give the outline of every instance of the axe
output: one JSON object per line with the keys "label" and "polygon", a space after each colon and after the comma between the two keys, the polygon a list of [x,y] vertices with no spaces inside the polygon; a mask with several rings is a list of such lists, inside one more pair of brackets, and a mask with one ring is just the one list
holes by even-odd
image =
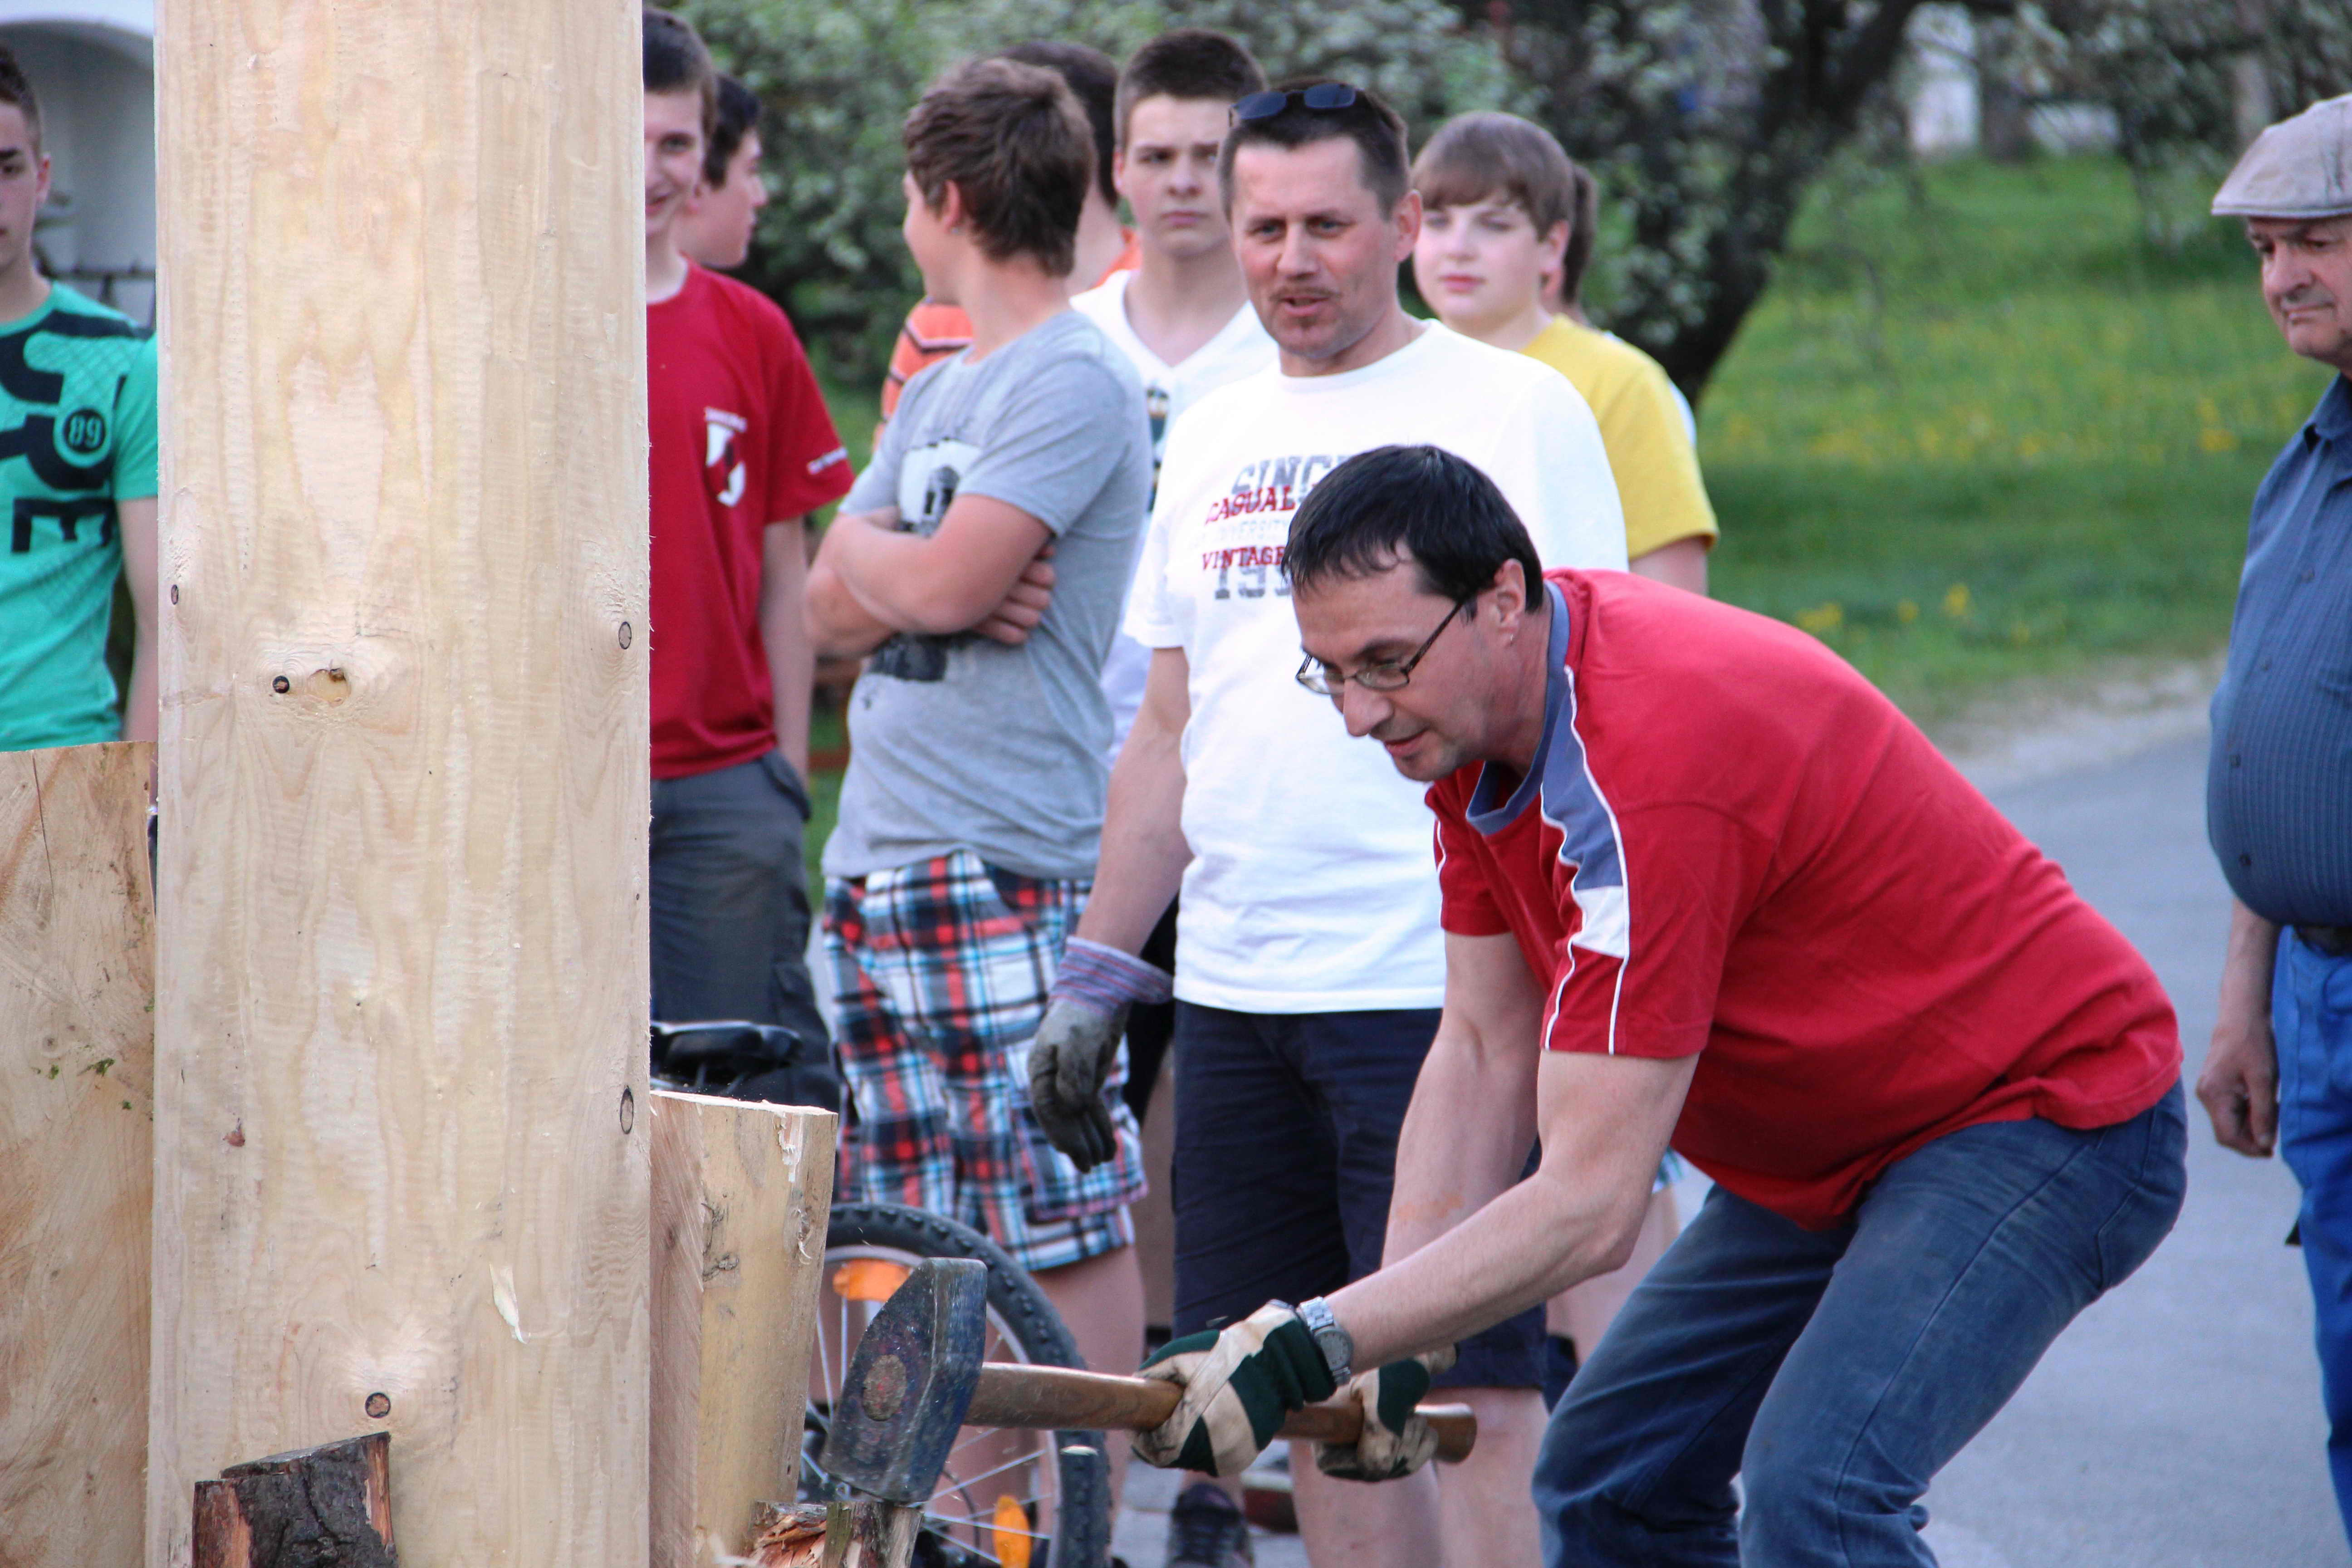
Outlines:
{"label": "axe", "polygon": [[[1181,1395],[1175,1384],[1160,1380],[981,1360],[985,1331],[985,1265],[971,1259],[928,1259],[917,1265],[867,1327],[846,1369],[820,1464],[837,1484],[827,1542],[884,1531],[855,1524],[856,1499],[875,1499],[886,1506],[883,1520],[920,1513],[961,1426],[1142,1431],[1157,1426],[1173,1414]],[[1294,1411],[1278,1435],[1328,1443],[1352,1443],[1360,1432],[1361,1410],[1352,1403],[1332,1403]],[[1419,1412],[1437,1436],[1437,1457],[1451,1463],[1467,1457],[1477,1437],[1475,1415],[1467,1406],[1423,1405]],[[888,1542],[877,1539],[872,1563],[898,1568]]]}

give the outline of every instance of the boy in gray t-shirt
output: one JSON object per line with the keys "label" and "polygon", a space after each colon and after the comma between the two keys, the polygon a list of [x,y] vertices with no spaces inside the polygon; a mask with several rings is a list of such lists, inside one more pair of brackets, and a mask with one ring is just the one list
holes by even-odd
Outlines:
{"label": "boy in gray t-shirt", "polygon": [[995,58],[960,67],[929,91],[908,118],[907,238],[931,298],[962,305],[975,324],[971,349],[917,375],[810,569],[807,617],[820,652],[868,659],[849,703],[852,759],[827,849],[824,937],[838,1008],[837,1039],[855,1119],[845,1142],[847,1196],[907,1203],[963,1219],[1007,1247],[1055,1300],[1090,1365],[1133,1366],[1141,1355],[1141,1289],[1126,1205],[1142,1190],[1139,1142],[1131,1116],[1120,1126],[1118,1157],[1083,1173],[1038,1132],[1026,1105],[1026,1057],[1065,944],[1089,889],[1104,816],[1109,718],[1099,673],[1118,626],[1148,502],[1152,457],[1141,385],[1122,354],[1066,302],[1076,225],[1092,171],[1091,133],[1060,76]]}

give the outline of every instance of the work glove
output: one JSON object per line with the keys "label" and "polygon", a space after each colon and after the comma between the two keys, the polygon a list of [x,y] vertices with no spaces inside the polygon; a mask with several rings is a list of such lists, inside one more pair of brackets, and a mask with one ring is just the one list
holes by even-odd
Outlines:
{"label": "work glove", "polygon": [[1451,1368],[1456,1356],[1452,1346],[1357,1374],[1348,1385],[1349,1397],[1360,1405],[1364,1419],[1358,1442],[1352,1445],[1317,1444],[1315,1463],[1324,1474],[1349,1480],[1381,1481],[1404,1478],[1426,1464],[1435,1452],[1436,1435],[1414,1411],[1429,1390],[1433,1376]]}
{"label": "work glove", "polygon": [[1084,1172],[1116,1157],[1118,1135],[1104,1087],[1115,1062],[1130,1004],[1165,1002],[1173,993],[1168,973],[1135,956],[1100,943],[1072,938],[1066,944],[1044,1017],[1029,1050],[1029,1096],[1033,1116],[1049,1142]]}
{"label": "work glove", "polygon": [[1173,1341],[1145,1363],[1142,1376],[1178,1384],[1183,1394],[1175,1412],[1161,1426],[1134,1436],[1134,1454],[1149,1464],[1227,1477],[1239,1475],[1272,1439],[1288,1414],[1331,1395],[1336,1386],[1323,1354],[1294,1309],[1273,1301],[1219,1332],[1192,1334]]}

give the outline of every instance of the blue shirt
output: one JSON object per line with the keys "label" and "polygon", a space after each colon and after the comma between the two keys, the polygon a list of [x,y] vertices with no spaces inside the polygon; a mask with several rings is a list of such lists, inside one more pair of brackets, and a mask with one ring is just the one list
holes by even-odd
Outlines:
{"label": "blue shirt", "polygon": [[2339,374],[2275,462],[2255,498],[2225,674],[2214,699],[2208,782],[2209,838],[2236,898],[2259,917],[2281,924],[2352,925],[2352,383]]}

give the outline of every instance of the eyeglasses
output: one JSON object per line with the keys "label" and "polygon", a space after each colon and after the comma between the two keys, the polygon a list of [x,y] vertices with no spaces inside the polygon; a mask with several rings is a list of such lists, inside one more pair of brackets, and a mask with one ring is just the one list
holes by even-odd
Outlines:
{"label": "eyeglasses", "polygon": [[1253,122],[1276,118],[1296,105],[1314,112],[1335,112],[1355,107],[1360,100],[1357,89],[1343,82],[1321,82],[1301,89],[1265,90],[1244,96],[1232,106],[1231,114],[1234,122]]}
{"label": "eyeglasses", "polygon": [[1442,634],[1462,611],[1475,605],[1475,594],[1456,602],[1437,626],[1411,655],[1401,660],[1386,660],[1371,663],[1351,675],[1340,673],[1311,655],[1304,659],[1294,679],[1305,689],[1318,695],[1338,699],[1349,680],[1367,691],[1392,691],[1407,686],[1413,668],[1421,662]]}

